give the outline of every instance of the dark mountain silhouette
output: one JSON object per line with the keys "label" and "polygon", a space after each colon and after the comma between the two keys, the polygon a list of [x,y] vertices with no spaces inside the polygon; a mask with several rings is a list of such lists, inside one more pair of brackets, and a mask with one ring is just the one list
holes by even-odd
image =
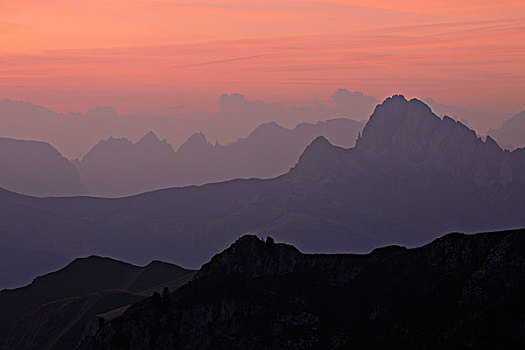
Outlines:
{"label": "dark mountain silhouette", "polygon": [[507,149],[511,150],[519,148],[525,147],[525,110],[524,110],[503,123],[499,129],[491,130],[488,133],[490,136],[497,140],[500,145]]}
{"label": "dark mountain silhouette", "polygon": [[307,147],[294,168],[284,175],[268,180],[235,180],[209,185],[167,189],[119,199],[86,198],[31,198],[0,190],[0,208],[3,213],[0,223],[0,238],[11,246],[48,250],[69,258],[75,255],[94,253],[112,256],[141,264],[155,258],[195,268],[242,233],[270,233],[279,240],[285,240],[308,252],[365,252],[385,244],[421,245],[444,233],[454,231],[473,232],[525,226],[525,153],[523,149],[510,152],[501,150],[489,137],[485,142],[464,125],[449,118],[438,118],[420,101],[394,96],[377,107],[354,148],[346,149],[331,145],[325,138],[319,137]]}
{"label": "dark mountain silhouette", "polygon": [[353,146],[359,132],[362,128],[362,124],[348,119],[340,118],[314,124],[306,123],[299,124],[293,129],[286,129],[275,123],[268,123],[260,125],[247,137],[224,146],[210,144],[203,133],[194,133],[175,153],[166,141],[161,141],[151,132],[135,144],[126,139],[109,139],[98,143],[81,161],[76,163],[84,183],[91,193],[100,196],[121,196],[135,194],[151,190],[177,186],[197,185],[228,180],[235,178],[268,178],[280,175],[288,171],[297,161],[302,151],[315,137],[323,135],[335,144],[345,147]]}
{"label": "dark mountain silhouette", "polygon": [[65,265],[67,260],[59,255],[45,251],[38,250],[30,251],[23,249],[13,248],[6,244],[0,243],[0,281],[2,281],[0,288],[13,288],[28,284],[32,281],[34,277],[57,269]]}
{"label": "dark mountain silhouette", "polygon": [[30,285],[17,289],[0,291],[0,339],[5,339],[0,344],[7,349],[73,349],[77,344],[84,333],[95,330],[98,326],[96,315],[107,312],[124,307],[168,286],[175,289],[189,280],[194,272],[174,265],[158,261],[154,261],[143,267],[136,266],[109,258],[91,256],[89,257],[76,259],[61,270],[36,278]]}
{"label": "dark mountain silhouette", "polygon": [[261,240],[254,236],[244,236],[203,266],[192,281],[165,298],[151,297],[133,305],[120,317],[105,324],[96,334],[85,339],[82,349],[343,349],[353,348],[458,349],[524,348],[525,344],[525,230],[470,235],[455,233],[444,236],[421,248],[409,249],[399,246],[379,248],[366,255],[339,254],[335,255],[305,254],[290,245],[273,243],[273,239]]}
{"label": "dark mountain silhouette", "polygon": [[34,141],[15,140],[8,138],[0,138],[0,186],[4,188],[16,192],[36,196],[64,196],[85,193],[85,189],[81,182],[76,168],[54,148],[47,143]]}

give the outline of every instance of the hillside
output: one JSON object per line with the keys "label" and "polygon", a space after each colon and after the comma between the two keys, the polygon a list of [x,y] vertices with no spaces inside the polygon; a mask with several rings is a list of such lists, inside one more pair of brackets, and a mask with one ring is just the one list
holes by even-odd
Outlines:
{"label": "hillside", "polygon": [[78,341],[82,334],[95,326],[97,321],[96,315],[129,305],[167,286],[175,289],[192,277],[192,271],[167,263],[156,261],[142,267],[112,259],[95,256],[76,259],[61,270],[38,277],[30,284],[22,288],[0,291],[0,339],[5,339],[4,347],[11,348],[71,349]]}

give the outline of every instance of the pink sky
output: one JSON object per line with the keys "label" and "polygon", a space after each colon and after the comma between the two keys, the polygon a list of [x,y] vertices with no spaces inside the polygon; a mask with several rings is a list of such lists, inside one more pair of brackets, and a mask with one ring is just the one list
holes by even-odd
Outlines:
{"label": "pink sky", "polygon": [[184,104],[196,109],[209,110],[216,108],[218,95],[237,91],[249,97],[292,104],[317,98],[326,100],[334,90],[341,87],[361,91],[379,98],[398,92],[409,96],[432,97],[441,102],[478,110],[510,113],[525,109],[525,0],[360,1],[342,0],[293,1],[235,0],[171,1],[137,0],[2,0],[0,6],[0,98],[13,98],[44,105],[60,111],[83,111],[95,105],[112,105],[123,113],[145,110],[160,113],[169,107]]}

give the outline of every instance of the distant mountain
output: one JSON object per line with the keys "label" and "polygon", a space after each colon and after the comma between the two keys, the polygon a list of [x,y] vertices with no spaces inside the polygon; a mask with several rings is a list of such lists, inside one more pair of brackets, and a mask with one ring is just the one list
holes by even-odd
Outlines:
{"label": "distant mountain", "polygon": [[169,187],[173,176],[171,167],[174,151],[166,141],[160,141],[153,132],[149,132],[135,144],[124,138],[110,138],[100,142],[96,145],[83,157],[82,161],[75,164],[85,185],[93,195],[104,196],[119,196],[139,193],[162,188]]}
{"label": "distant mountain", "polygon": [[167,189],[119,199],[84,198],[30,198],[0,190],[0,239],[13,247],[46,250],[67,257],[94,253],[112,256],[142,264],[153,258],[175,262],[184,266],[197,267],[228,243],[244,233],[270,233],[279,240],[285,240],[308,252],[364,252],[385,244],[421,245],[444,233],[453,231],[474,232],[525,226],[525,150],[503,151],[490,137],[484,141],[466,126],[449,118],[439,118],[422,102],[394,95],[377,107],[354,148],[346,149],[334,146],[322,137],[315,139],[302,154],[296,166],[286,174],[267,180],[236,180],[213,184]]}
{"label": "distant mountain", "polygon": [[202,133],[193,135],[179,150],[175,156],[175,163],[177,167],[177,175],[178,180],[175,184],[180,186],[205,184],[206,183],[224,181],[237,178],[271,178],[284,174],[298,161],[299,157],[306,147],[318,136],[324,136],[334,144],[346,148],[353,147],[359,133],[362,129],[362,124],[349,119],[340,118],[314,124],[304,123],[298,125],[293,129],[286,129],[273,122],[260,125],[248,137],[239,139],[233,143],[223,146],[218,145],[212,146]]}
{"label": "distant mountain", "polygon": [[[150,129],[177,149],[193,133],[202,131],[212,140],[218,140],[222,145],[233,142],[240,137],[244,137],[261,124],[274,121],[288,128],[292,128],[299,123],[306,122],[314,123],[320,120],[343,117],[358,120],[366,120],[378,101],[373,97],[339,88],[330,99],[325,101],[316,100],[300,106],[286,105],[248,99],[238,93],[224,94],[217,101],[216,112],[211,114],[203,113],[190,106],[181,105],[166,109],[153,106],[162,116],[148,112],[139,112],[129,115],[120,114],[111,106],[97,106],[83,113],[59,113],[41,106],[25,102],[8,99],[0,99],[0,136],[18,139],[28,139],[49,142],[59,149],[68,159],[80,158],[99,140],[111,137],[123,137],[136,141]],[[193,105],[197,106],[201,103],[197,100]]]}
{"label": "distant mountain", "polygon": [[505,148],[511,150],[519,148],[525,147],[525,110],[515,115],[510,119],[503,123],[499,129],[491,130],[487,133],[492,137],[497,140],[500,145]]}
{"label": "distant mountain", "polygon": [[0,290],[0,339],[5,339],[0,345],[7,349],[73,349],[85,333],[93,331],[98,327],[97,315],[127,306],[167,286],[173,289],[187,282],[194,273],[172,264],[155,261],[144,267],[136,266],[109,258],[92,257],[76,259],[63,269],[37,278],[28,286],[12,290]]}
{"label": "distant mountain", "polygon": [[126,139],[118,139],[112,138],[98,143],[81,161],[76,163],[82,179],[91,194],[108,197],[130,195],[153,190],[176,186],[198,185],[206,183],[223,181],[238,178],[268,178],[280,175],[288,171],[297,161],[301,153],[310,142],[318,136],[325,136],[335,144],[345,147],[353,147],[358,134],[362,128],[362,124],[348,119],[340,118],[314,124],[306,123],[300,124],[293,129],[286,129],[275,123],[268,123],[260,125],[247,137],[224,146],[210,144],[203,133],[195,133],[175,152],[166,141],[160,141],[154,133],[150,132],[135,144]]}
{"label": "distant mountain", "polygon": [[36,196],[60,196],[75,195],[87,192],[81,182],[76,168],[54,148],[47,143],[34,141],[16,140],[8,138],[0,138],[0,186],[6,189],[19,193]]}
{"label": "distant mountain", "polygon": [[291,245],[273,243],[272,239],[262,241],[254,236],[244,236],[223,252],[218,254],[197,273],[193,281],[166,297],[151,297],[133,305],[120,317],[107,323],[93,336],[86,337],[81,349],[352,349],[402,348],[407,349],[519,349],[525,346],[525,230],[470,235],[452,233],[420,248],[408,249],[398,246],[379,248],[366,255],[339,254],[335,255],[304,254]]}

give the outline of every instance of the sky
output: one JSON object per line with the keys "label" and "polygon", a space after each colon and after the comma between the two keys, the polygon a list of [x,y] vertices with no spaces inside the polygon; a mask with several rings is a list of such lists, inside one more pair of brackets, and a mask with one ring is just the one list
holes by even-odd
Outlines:
{"label": "sky", "polygon": [[0,98],[11,98],[39,104],[61,112],[82,112],[97,105],[111,105],[123,114],[147,111],[162,115],[181,109],[210,112],[217,108],[218,97],[225,93],[241,93],[249,98],[288,104],[299,104],[316,99],[329,99],[335,89],[344,88],[380,98],[401,92],[407,96],[430,97],[439,102],[490,113],[515,113],[525,108],[525,1],[521,0],[358,0],[320,0],[306,1],[284,0],[205,0],[197,1],[113,0],[0,0]]}

